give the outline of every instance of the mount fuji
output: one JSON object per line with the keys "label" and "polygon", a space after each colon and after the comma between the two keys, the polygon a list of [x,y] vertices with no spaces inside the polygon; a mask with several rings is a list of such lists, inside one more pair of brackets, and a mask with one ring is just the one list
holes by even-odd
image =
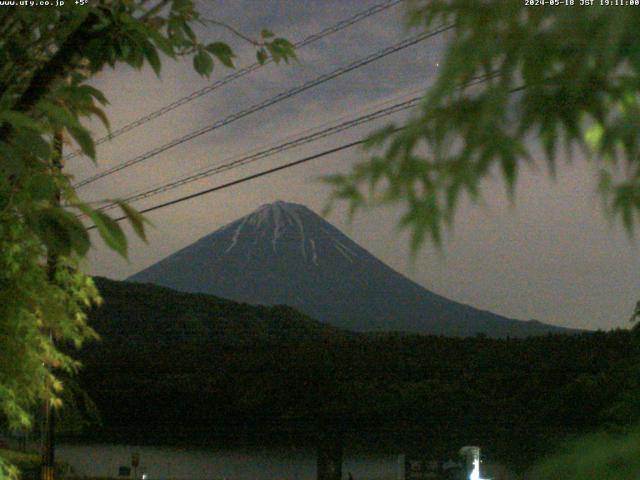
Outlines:
{"label": "mount fuji", "polygon": [[231,223],[130,277],[130,281],[155,284],[186,292],[206,293],[250,304],[287,304],[318,320],[353,331],[391,331],[452,336],[467,336],[482,334],[492,337],[517,337],[566,332],[570,330],[533,321],[514,320],[453,301],[427,290],[386,265],[305,206],[293,203],[278,201],[261,207],[254,212]]}

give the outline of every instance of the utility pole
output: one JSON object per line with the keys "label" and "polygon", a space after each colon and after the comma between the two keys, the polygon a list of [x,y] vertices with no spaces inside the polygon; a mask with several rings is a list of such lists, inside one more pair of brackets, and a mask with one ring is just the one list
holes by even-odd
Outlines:
{"label": "utility pole", "polygon": [[[55,460],[55,412],[50,401],[46,401],[44,406],[45,410],[44,415],[44,439],[42,447],[41,470],[41,480],[54,480]],[[52,140],[54,149],[51,162],[51,166],[54,174],[61,172],[63,165],[63,158],[62,154],[63,146],[63,140],[62,131],[56,131]],[[47,260],[47,273],[49,282],[54,282],[57,265],[57,254],[48,251]],[[61,194],[59,190],[55,190],[54,205],[59,205],[61,200]],[[53,335],[50,328],[49,333],[51,341],[53,342]]]}

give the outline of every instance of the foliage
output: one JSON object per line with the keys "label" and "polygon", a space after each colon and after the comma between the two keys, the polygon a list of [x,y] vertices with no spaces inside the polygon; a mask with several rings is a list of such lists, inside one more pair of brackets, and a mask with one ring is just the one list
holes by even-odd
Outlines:
{"label": "foliage", "polygon": [[425,28],[440,24],[456,24],[431,86],[414,116],[402,126],[392,125],[369,137],[368,148],[376,153],[354,167],[349,174],[330,177],[328,181],[334,185],[334,199],[346,199],[353,210],[382,203],[401,203],[406,211],[400,225],[411,230],[414,250],[428,237],[439,244],[442,237],[442,228],[452,222],[461,197],[479,200],[482,181],[497,173],[503,178],[509,194],[513,193],[522,163],[533,161],[532,145],[542,144],[551,173],[559,160],[558,146],[565,145],[568,151],[577,146],[588,153],[601,174],[600,190],[611,215],[619,219],[631,232],[640,212],[639,114],[640,110],[640,33],[636,27],[640,19],[640,9],[594,5],[590,6],[543,7],[525,6],[521,0],[470,1],[466,0],[414,0],[409,3],[408,19],[410,27]]}
{"label": "foliage", "polygon": [[18,465],[22,467],[36,467],[39,465],[40,461],[39,455],[32,453],[23,452],[7,449],[0,449],[0,459],[5,460],[14,464]]}
{"label": "foliage", "polygon": [[[0,412],[14,427],[31,425],[30,406],[45,399],[59,406],[62,386],[58,372],[74,373],[79,364],[56,346],[72,343],[76,348],[97,335],[86,323],[85,310],[100,299],[92,280],[81,272],[78,266],[92,244],[80,217],[82,213],[90,218],[109,247],[127,257],[127,240],[120,226],[112,219],[78,198],[72,186],[72,180],[61,168],[60,138],[72,139],[87,157],[95,160],[96,154],[92,133],[81,123],[84,118],[97,117],[109,128],[109,122],[102,108],[108,102],[103,93],[86,83],[97,71],[125,63],[140,70],[146,62],[159,75],[162,57],[193,56],[196,72],[210,76],[215,62],[232,67],[233,50],[221,42],[205,44],[198,40],[192,26],[202,21],[191,0],[145,1],[116,0],[91,2],[79,7],[70,2],[58,8],[3,8],[0,12]],[[286,60],[294,58],[291,43],[275,37],[260,44],[275,58]],[[137,233],[144,238],[144,220],[131,206],[120,205]],[[260,50],[257,57],[263,60],[265,53]]]}
{"label": "foliage", "polygon": [[[13,450],[9,449],[0,449],[0,465],[5,464],[6,468],[5,472],[0,473],[0,475],[4,474],[6,476],[1,478],[39,478],[40,474],[41,458],[40,454]],[[68,478],[72,468],[67,464],[63,462],[56,462],[56,478]],[[18,471],[20,475],[17,477]]]}
{"label": "foliage", "polygon": [[[640,12],[637,8],[614,8],[601,4],[554,7],[524,5],[521,0],[411,0],[408,11],[409,27],[426,28],[442,23],[455,25],[434,81],[414,116],[402,126],[391,125],[371,136],[367,144],[372,157],[356,165],[349,174],[327,178],[334,187],[334,199],[346,199],[353,211],[368,205],[400,202],[406,209],[400,225],[411,230],[414,251],[428,238],[440,244],[443,227],[451,225],[462,196],[476,201],[480,198],[482,181],[496,174],[503,178],[511,198],[523,163],[534,162],[533,145],[542,146],[551,175],[562,158],[570,158],[576,148],[582,150],[599,172],[599,190],[610,218],[620,221],[631,235],[640,217],[640,32],[637,28]],[[630,478],[637,473],[637,433],[617,439],[594,437],[579,441],[568,454],[551,459],[540,469],[540,478]],[[637,392],[623,394],[626,401],[611,408],[609,414],[630,418]],[[589,389],[588,402],[596,402],[598,389]],[[557,152],[564,144],[565,154]]]}
{"label": "foliage", "polygon": [[565,445],[564,452],[546,460],[536,467],[531,478],[537,479],[554,480],[572,479],[577,480],[627,480],[636,477],[640,469],[640,428],[636,427],[630,434],[624,436],[607,434],[602,434],[587,436]]}
{"label": "foliage", "polygon": [[4,478],[10,479],[17,478],[18,472],[17,468],[13,465],[10,461],[0,457],[0,478],[6,479]]}
{"label": "foliage", "polygon": [[36,454],[1,448],[0,451],[0,478],[7,479],[15,479],[24,478],[26,474],[39,472],[38,471],[41,460],[40,456]]}
{"label": "foliage", "polygon": [[75,377],[65,376],[60,380],[64,383],[65,387],[61,394],[61,400],[64,407],[57,412],[56,429],[56,435],[64,437],[66,435],[77,435],[90,428],[101,425],[101,417],[94,402],[86,391],[80,387]]}
{"label": "foliage", "polygon": [[71,372],[77,369],[78,364],[54,347],[53,340],[72,341],[79,347],[86,340],[95,337],[95,333],[86,324],[84,311],[97,297],[97,292],[91,279],[75,271],[76,256],[59,257],[55,277],[51,279],[42,264],[46,249],[35,232],[28,227],[20,216],[5,211],[0,226],[0,320],[0,337],[2,344],[0,351],[0,408],[14,427],[30,425],[29,408],[37,401],[52,397],[57,404],[56,393],[63,388],[49,367]]}

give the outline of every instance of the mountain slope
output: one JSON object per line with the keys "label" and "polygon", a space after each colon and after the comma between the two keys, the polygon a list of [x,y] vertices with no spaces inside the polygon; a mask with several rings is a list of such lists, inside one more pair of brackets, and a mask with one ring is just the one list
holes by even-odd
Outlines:
{"label": "mountain slope", "polygon": [[91,325],[96,329],[111,348],[121,345],[144,344],[146,350],[151,345],[161,349],[164,344],[173,349],[178,344],[198,344],[231,346],[235,347],[315,341],[354,336],[350,333],[312,319],[287,306],[261,306],[242,304],[208,295],[185,293],[153,285],[116,281],[96,276],[95,282],[104,300],[100,307],[92,309],[89,315]]}
{"label": "mountain slope", "polygon": [[358,331],[398,331],[455,336],[466,336],[482,333],[493,337],[534,335],[565,330],[537,322],[517,321],[452,301],[427,290],[387,266],[305,206],[280,201],[261,207],[254,212],[218,230],[131,277],[130,281],[152,283],[182,291],[207,293],[241,302],[272,305],[281,304],[290,305],[314,318],[341,328]]}

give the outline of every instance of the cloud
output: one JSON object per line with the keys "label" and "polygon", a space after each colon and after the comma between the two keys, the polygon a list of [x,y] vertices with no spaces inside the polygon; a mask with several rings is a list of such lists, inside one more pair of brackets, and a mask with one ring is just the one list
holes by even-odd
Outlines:
{"label": "cloud", "polygon": [[[539,320],[572,327],[605,328],[624,325],[635,302],[640,275],[639,250],[620,232],[607,226],[592,192],[592,174],[579,159],[570,167],[562,167],[557,182],[551,182],[544,171],[524,173],[519,184],[516,208],[510,207],[500,181],[486,183],[485,207],[463,204],[453,234],[448,237],[443,255],[427,247],[412,265],[409,260],[407,235],[395,229],[402,210],[392,206],[359,215],[353,224],[347,224],[343,205],[329,219],[381,259],[428,288],[453,299],[511,317]],[[432,78],[445,44],[444,34],[364,67],[164,153],[139,165],[94,183],[79,192],[88,199],[122,196],[162,183],[340,117],[349,116],[425,86]],[[81,179],[193,131],[390,44],[403,37],[400,6],[383,13],[299,51],[301,62],[290,66],[268,66],[99,147],[99,167],[86,160],[70,162],[67,170]],[[356,149],[150,214],[156,226],[150,233],[151,247],[133,240],[129,265],[100,245],[92,253],[92,272],[122,279],[261,205],[279,199],[303,203],[320,212],[330,192],[317,178],[333,172],[345,172],[366,154]],[[243,0],[234,2],[201,2],[208,16],[219,18],[254,36],[265,26],[295,41],[379,2],[358,1]],[[94,82],[112,100],[108,112],[115,129],[190,93],[229,73],[216,66],[212,81],[198,77],[186,60],[165,63],[160,81],[148,69],[140,72],[124,67],[102,72]],[[358,138],[380,125],[381,121],[225,174],[206,179],[135,205],[146,206],[215,185]],[[238,51],[238,66],[254,62],[254,48],[219,30],[201,31],[207,39],[226,38]]]}

